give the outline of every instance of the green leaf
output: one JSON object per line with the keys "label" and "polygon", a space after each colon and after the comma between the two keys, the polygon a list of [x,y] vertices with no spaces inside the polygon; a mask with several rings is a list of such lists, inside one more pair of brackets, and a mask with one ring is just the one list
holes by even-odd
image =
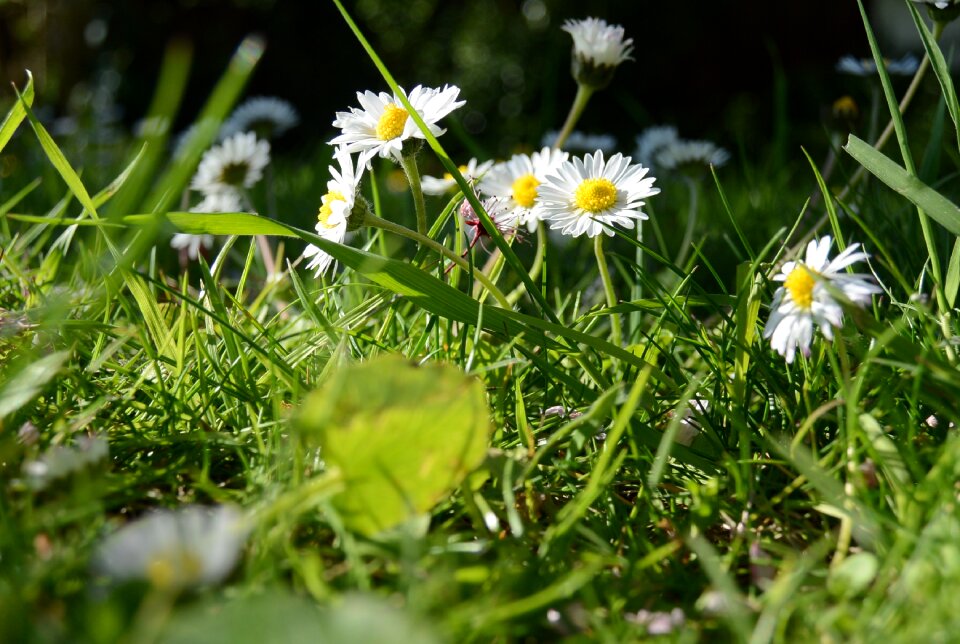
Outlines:
{"label": "green leaf", "polygon": [[955,243],[949,260],[944,289],[947,301],[950,308],[954,308],[958,292],[960,288],[960,236]]}
{"label": "green leaf", "polygon": [[491,435],[490,413],[482,383],[451,366],[436,364],[418,367],[397,356],[386,356],[337,371],[323,388],[309,395],[297,423],[302,433],[319,441],[326,464],[341,474],[345,489],[331,501],[347,527],[371,536],[427,511],[453,491],[484,459]]}
{"label": "green leaf", "polygon": [[946,61],[933,33],[929,29],[913,3],[908,1],[907,6],[915,23],[933,70],[941,86],[942,93],[951,118],[954,123],[957,134],[958,145],[960,145],[960,105],[952,78],[950,68]]}
{"label": "green leaf", "polygon": [[26,111],[20,101],[24,101],[27,105],[33,105],[34,93],[34,89],[32,73],[27,69],[28,80],[22,94],[20,94],[21,100],[14,103],[14,104],[0,125],[0,151],[2,151],[13,135],[26,115]]}
{"label": "green leaf", "polygon": [[854,597],[865,591],[875,578],[879,568],[877,557],[869,552],[861,552],[850,556],[837,567],[831,570],[828,580],[828,588],[833,595],[849,598]]}
{"label": "green leaf", "polygon": [[35,360],[29,360],[26,364],[7,379],[0,388],[0,419],[12,413],[35,398],[57,374],[70,355],[69,351],[60,351]]}
{"label": "green leaf", "polygon": [[862,140],[851,134],[844,149],[866,169],[889,187],[902,195],[955,235],[960,235],[960,209],[952,202],[908,172],[903,168]]}
{"label": "green leaf", "polygon": [[124,222],[137,225],[146,225],[165,217],[182,232],[191,234],[234,235],[267,235],[293,237],[298,237],[292,229],[267,218],[252,213],[209,213],[171,212],[164,215],[129,215],[123,218]]}

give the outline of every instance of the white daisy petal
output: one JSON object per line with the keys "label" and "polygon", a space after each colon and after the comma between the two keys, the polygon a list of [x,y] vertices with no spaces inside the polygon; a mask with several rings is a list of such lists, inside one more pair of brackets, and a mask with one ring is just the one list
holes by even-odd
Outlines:
{"label": "white daisy petal", "polygon": [[262,177],[264,168],[270,163],[270,144],[265,140],[259,140],[254,132],[245,132],[236,134],[226,139],[220,144],[209,149],[203,156],[191,184],[191,188],[202,192],[206,195],[228,192],[236,192],[242,189],[249,188],[256,184]]}

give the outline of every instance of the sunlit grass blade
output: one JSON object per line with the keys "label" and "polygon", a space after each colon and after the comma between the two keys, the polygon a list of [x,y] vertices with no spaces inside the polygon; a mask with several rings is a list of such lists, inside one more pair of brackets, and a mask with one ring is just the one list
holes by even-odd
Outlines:
{"label": "sunlit grass blade", "polygon": [[26,69],[28,79],[23,91],[20,95],[20,100],[16,101],[11,108],[0,125],[0,151],[2,151],[26,116],[26,111],[23,105],[32,106],[34,97],[34,86],[32,73]]}

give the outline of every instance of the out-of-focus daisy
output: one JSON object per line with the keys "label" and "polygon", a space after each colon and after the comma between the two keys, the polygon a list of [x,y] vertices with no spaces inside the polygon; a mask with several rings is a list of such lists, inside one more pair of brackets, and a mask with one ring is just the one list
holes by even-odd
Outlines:
{"label": "out-of-focus daisy", "polygon": [[[240,212],[244,210],[238,193],[229,191],[208,194],[202,201],[192,208],[190,212],[203,213],[221,213]],[[186,259],[195,260],[200,256],[201,248],[208,249],[212,248],[214,241],[214,236],[209,234],[198,235],[185,233],[177,233],[172,238],[170,244],[172,248],[179,250]]]}
{"label": "out-of-focus daisy", "polygon": [[270,139],[278,137],[299,123],[299,115],[293,106],[288,102],[280,98],[259,96],[250,98],[234,110],[230,117],[223,123],[219,135],[220,140],[226,139],[238,133],[253,131],[259,138]]}
{"label": "out-of-focus daisy", "polygon": [[[337,112],[333,125],[342,130],[341,134],[329,142],[333,145],[343,145],[350,153],[360,153],[360,164],[366,164],[376,155],[400,161],[404,142],[408,140],[425,138],[397,96],[382,92],[378,94],[367,91],[356,95],[362,108],[351,108],[349,112]],[[440,89],[428,88],[418,85],[406,96],[412,106],[416,110],[435,136],[443,134],[445,130],[436,125],[438,121],[466,102],[457,100],[460,91],[458,87],[448,85]]]}
{"label": "out-of-focus daisy", "polygon": [[[503,198],[489,197],[481,201],[482,206],[494,225],[501,234],[506,235],[516,232],[518,221],[517,217],[506,206]],[[459,213],[464,222],[469,240],[469,245],[464,254],[474,247],[478,242],[482,242],[491,237],[490,233],[486,228],[469,201],[465,200],[460,204]]]}
{"label": "out-of-focus daisy", "polygon": [[115,581],[146,580],[157,589],[172,591],[215,584],[224,580],[234,568],[247,535],[247,528],[239,511],[229,506],[204,507],[200,506],[189,506],[181,509],[157,511],[129,523],[105,539],[97,550],[93,565],[96,572]]}
{"label": "out-of-focus daisy", "polygon": [[[585,153],[600,150],[607,154],[613,153],[617,146],[617,142],[614,136],[607,134],[590,134],[577,131],[573,131],[568,137],[564,145],[564,149],[568,151]],[[547,132],[543,137],[541,143],[543,146],[552,147],[555,143],[559,135],[559,131],[553,130]]]}
{"label": "out-of-focus daisy", "polygon": [[479,190],[485,195],[500,199],[505,212],[516,218],[519,223],[534,228],[538,219],[535,213],[540,186],[546,179],[547,175],[555,171],[569,156],[567,152],[546,147],[532,155],[520,154],[514,155],[510,160],[495,165],[488,171],[479,184]]}
{"label": "out-of-focus daisy", "polygon": [[721,167],[729,160],[730,156],[727,151],[711,142],[706,141],[676,140],[661,147],[654,157],[654,166],[669,171],[699,171],[708,166]]}
{"label": "out-of-focus daisy", "polygon": [[[838,72],[859,76],[870,76],[877,73],[877,67],[873,58],[858,58],[848,55],[841,58],[835,67]],[[920,64],[919,59],[910,53],[897,60],[884,60],[888,73],[892,75],[911,76],[915,74]]]}
{"label": "out-of-focus daisy", "polygon": [[632,230],[636,221],[649,218],[641,209],[644,198],[659,194],[659,189],[653,187],[656,178],[646,176],[649,169],[639,164],[631,164],[631,158],[618,153],[606,160],[600,150],[593,154],[588,154],[582,159],[578,157],[563,162],[556,171],[549,175],[539,189],[539,201],[536,215],[549,222],[552,229],[558,229],[565,235],[594,237],[602,233],[613,236],[614,232],[607,227],[614,224]]}
{"label": "out-of-focus daisy", "polygon": [[960,1],[956,0],[913,0],[913,2],[926,7],[932,19],[942,22],[948,22],[953,20],[960,15]]}
{"label": "out-of-focus daisy", "polygon": [[253,132],[237,133],[205,152],[190,187],[207,195],[215,193],[234,192],[251,187],[262,178],[263,171],[270,161],[270,144],[265,140],[259,140]]}
{"label": "out-of-focus daisy", "polygon": [[710,404],[708,400],[701,398],[690,399],[679,420],[679,427],[674,439],[676,443],[686,446],[690,446],[698,436],[702,428],[700,419],[709,412]]}
{"label": "out-of-focus daisy", "polygon": [[654,126],[646,129],[636,137],[636,147],[635,156],[640,163],[647,167],[653,166],[655,159],[655,155],[663,148],[668,145],[679,141],[679,137],[677,129],[672,126]]}
{"label": "out-of-focus daisy", "polygon": [[46,488],[50,483],[58,479],[63,478],[92,466],[107,458],[109,451],[108,441],[102,436],[80,436],[72,446],[57,445],[49,448],[37,459],[24,462],[23,471],[30,486],[38,490]]}
{"label": "out-of-focus daisy", "polygon": [[[363,169],[359,164],[355,168],[351,155],[342,147],[338,147],[334,153],[340,169],[333,166],[328,167],[332,178],[327,182],[327,192],[321,197],[321,205],[318,212],[318,221],[315,228],[318,235],[323,238],[338,243],[342,243],[348,230],[357,228],[363,222],[354,222],[354,227],[350,226]],[[327,270],[333,261],[333,257],[311,243],[303,252],[303,257],[309,259],[306,268],[312,270],[318,276]]]}
{"label": "out-of-focus daisy", "polygon": [[630,54],[633,50],[632,39],[626,38],[623,26],[612,25],[601,19],[591,17],[581,20],[567,20],[561,28],[573,37],[573,52],[572,69],[574,77],[578,83],[596,89],[601,89],[608,85],[617,66],[623,62],[631,59]]}
{"label": "out-of-focus daisy", "polygon": [[804,355],[809,354],[815,324],[829,341],[833,336],[833,328],[842,326],[843,310],[833,297],[831,290],[837,291],[854,304],[862,306],[869,304],[872,295],[882,292],[869,275],[847,274],[844,269],[856,262],[868,259],[868,254],[858,249],[860,244],[852,244],[830,261],[829,254],[832,240],[829,235],[819,241],[813,240],[807,245],[805,260],[787,262],[773,279],[784,284],[776,290],[771,306],[772,311],[764,330],[764,338],[770,338],[771,346],[791,364],[798,346]]}
{"label": "out-of-focus daisy", "polygon": [[[424,176],[422,179],[422,189],[424,193],[434,195],[441,195],[453,190],[459,189],[451,173],[445,173],[442,177]],[[490,160],[481,163],[475,158],[471,158],[466,165],[461,165],[458,169],[465,179],[469,181],[480,179],[492,167],[494,162]]]}

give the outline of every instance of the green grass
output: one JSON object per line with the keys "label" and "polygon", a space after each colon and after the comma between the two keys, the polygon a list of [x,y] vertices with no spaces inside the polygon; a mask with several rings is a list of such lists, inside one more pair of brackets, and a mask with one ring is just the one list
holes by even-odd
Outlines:
{"label": "green grass", "polygon": [[[960,629],[955,597],[960,591],[960,438],[960,382],[954,337],[960,254],[956,249],[956,97],[934,38],[923,33],[945,101],[932,122],[906,115],[896,129],[900,153],[851,138],[832,173],[821,177],[827,141],[811,141],[784,166],[742,157],[700,180],[700,216],[690,261],[675,267],[688,205],[686,182],[661,176],[662,194],[650,200],[641,267],[632,235],[619,235],[606,249],[621,305],[607,307],[587,240],[549,241],[544,280],[526,278],[537,244],[494,240],[508,254],[496,283],[505,294],[519,288],[515,311],[502,310],[464,269],[445,273],[435,253],[382,230],[364,227],[349,246],[323,245],[342,266],[321,280],[296,267],[270,282],[251,234],[265,233],[294,261],[305,243],[321,195],[330,149],[322,144],[309,159],[275,159],[277,217],[177,215],[180,197],[219,120],[228,114],[262,51],[255,40],[244,43],[197,120],[207,124],[177,161],[168,154],[164,134],[129,141],[103,166],[63,150],[33,115],[31,82],[0,127],[0,150],[19,164],[0,189],[0,641],[314,641],[317,632],[334,641],[644,640],[651,612],[683,611],[667,638],[679,641],[950,641]],[[110,585],[90,568],[96,548],[107,534],[151,509],[229,503],[244,510],[251,529],[235,569],[222,585],[174,594],[144,584]],[[822,218],[820,233],[864,243],[885,290],[866,311],[850,307],[833,343],[817,337],[810,356],[787,365],[762,338],[777,267]],[[105,436],[111,455],[43,486],[33,485],[23,465],[85,435]],[[363,184],[380,217],[413,226],[413,200],[390,187],[394,166],[384,161]],[[190,52],[169,51],[151,112],[172,119],[185,85]],[[180,272],[166,237],[176,229],[222,233],[215,255]],[[709,404],[692,445],[674,441],[693,398]],[[421,151],[421,162],[448,164],[453,132]],[[459,253],[456,228],[441,218],[430,235]],[[477,457],[453,448],[472,431],[488,436]],[[375,365],[430,364],[407,379]],[[486,409],[477,410],[460,396],[471,387],[485,392]],[[613,314],[625,321],[626,347],[610,340]],[[430,221],[443,212],[447,199],[428,199]],[[363,506],[374,518],[362,522],[350,509],[359,497]],[[480,268],[489,255],[478,247],[469,260]],[[255,205],[268,203],[262,188],[251,195]],[[874,175],[855,179],[859,161]],[[339,449],[357,449],[356,463]]]}

